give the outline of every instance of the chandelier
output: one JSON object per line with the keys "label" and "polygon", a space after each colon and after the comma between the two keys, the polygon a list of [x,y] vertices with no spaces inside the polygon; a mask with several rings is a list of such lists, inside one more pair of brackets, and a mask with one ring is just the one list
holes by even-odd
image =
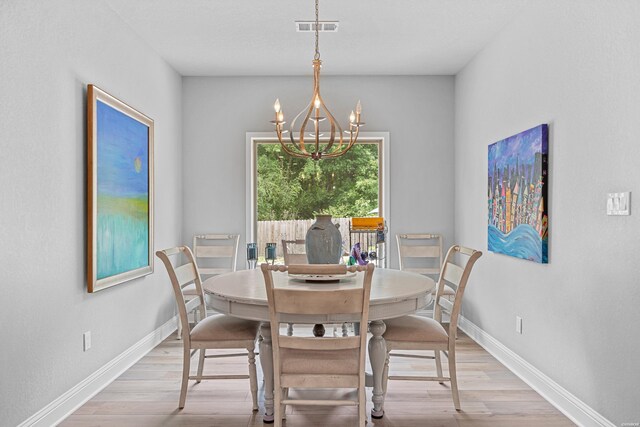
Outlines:
{"label": "chandelier", "polygon": [[[326,106],[320,94],[320,72],[321,64],[318,40],[319,18],[318,0],[315,0],[315,53],[313,61],[314,75],[314,86],[311,102],[292,120],[289,131],[284,129],[284,114],[278,98],[274,104],[275,120],[271,121],[275,126],[276,133],[283,150],[291,156],[301,158],[310,158],[314,160],[339,157],[347,153],[356,142],[359,132],[359,128],[365,124],[360,121],[361,115],[361,102],[357,102],[355,110],[350,112],[349,119],[349,129],[344,131]],[[320,128],[320,124],[325,121],[329,122],[322,127],[329,128],[328,139],[321,140],[324,135]],[[312,127],[313,132],[307,133],[308,127]],[[285,133],[289,133],[289,138],[282,138]],[[299,128],[294,127],[301,120]],[[296,139],[294,132],[298,135]],[[308,135],[309,139],[305,139]]]}

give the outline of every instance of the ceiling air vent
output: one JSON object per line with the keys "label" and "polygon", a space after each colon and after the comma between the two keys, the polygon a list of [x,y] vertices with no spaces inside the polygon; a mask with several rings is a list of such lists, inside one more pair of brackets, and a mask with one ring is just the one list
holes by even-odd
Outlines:
{"label": "ceiling air vent", "polygon": [[[339,21],[319,21],[319,25],[318,32],[338,32]],[[295,21],[296,27],[296,32],[315,32],[315,21]]]}

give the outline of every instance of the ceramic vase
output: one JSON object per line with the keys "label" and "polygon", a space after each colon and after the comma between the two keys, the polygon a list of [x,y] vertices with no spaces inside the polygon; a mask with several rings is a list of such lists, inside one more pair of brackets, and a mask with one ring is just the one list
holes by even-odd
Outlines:
{"label": "ceramic vase", "polygon": [[312,224],[306,234],[305,245],[307,257],[310,264],[338,264],[342,253],[342,237],[337,225],[331,222],[332,215],[316,215],[316,222]]}

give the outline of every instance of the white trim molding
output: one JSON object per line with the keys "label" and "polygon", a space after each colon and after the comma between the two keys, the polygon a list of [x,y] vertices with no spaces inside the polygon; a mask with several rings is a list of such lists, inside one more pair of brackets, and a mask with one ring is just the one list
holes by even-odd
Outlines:
{"label": "white trim molding", "polygon": [[615,427],[615,425],[593,409],[514,352],[476,325],[460,315],[459,327],[471,338],[522,380],[576,424],[585,427]]}
{"label": "white trim molding", "polygon": [[[258,142],[273,141],[277,142],[277,138],[274,132],[246,132],[246,229],[245,235],[248,242],[255,242],[256,234],[256,203],[255,186],[257,177],[255,171],[255,146]],[[389,132],[359,132],[358,141],[380,141],[381,147],[381,169],[379,172],[382,183],[382,203],[380,215],[384,217],[389,228],[388,235],[392,235],[391,230],[390,187],[390,136]]]}
{"label": "white trim molding", "polygon": [[18,427],[47,427],[57,425],[77,409],[111,383],[177,329],[177,317],[173,317],[112,360],[20,424]]}

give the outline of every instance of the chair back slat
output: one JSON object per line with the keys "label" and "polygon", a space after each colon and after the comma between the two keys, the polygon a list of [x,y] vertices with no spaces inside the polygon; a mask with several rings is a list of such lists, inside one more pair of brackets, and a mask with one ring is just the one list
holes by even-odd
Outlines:
{"label": "chair back slat", "polygon": [[172,247],[174,248],[170,248],[163,250],[163,253],[168,256],[172,256],[177,254],[181,252],[181,251],[180,247]]}
{"label": "chair back slat", "polygon": [[333,264],[289,264],[287,270],[289,274],[304,274],[331,275],[339,275],[347,273],[347,266],[343,265]]}
{"label": "chair back slat", "polygon": [[475,253],[477,252],[477,251],[471,248],[466,247],[462,246],[458,246],[458,252],[464,255],[471,256]]}
{"label": "chair back slat", "polygon": [[400,249],[402,257],[438,258],[442,257],[441,256],[440,249],[438,246],[416,245],[414,246],[402,246]]}
{"label": "chair back slat", "polygon": [[446,262],[443,268],[443,279],[457,286],[459,284],[464,273],[464,269],[457,265],[452,262]]}
{"label": "chair back slat", "polygon": [[198,298],[193,298],[189,300],[185,304],[187,312],[190,312],[199,306],[200,302]]}
{"label": "chair back slat", "polygon": [[360,339],[358,336],[346,337],[326,337],[321,338],[315,337],[304,337],[282,336],[279,339],[280,347],[297,349],[322,351],[327,350],[345,350],[358,348]]}
{"label": "chair back slat", "polygon": [[453,304],[450,300],[442,298],[441,297],[438,301],[438,305],[443,309],[444,309],[446,313],[450,314],[452,312],[453,308]]}
{"label": "chair back slat", "polygon": [[195,256],[198,258],[228,258],[233,256],[235,251],[234,247],[230,246],[197,246],[195,250]]}
{"label": "chair back slat", "polygon": [[441,236],[437,234],[418,234],[414,233],[412,234],[401,234],[398,236],[402,239],[411,240],[421,240],[436,239],[440,239]]}
{"label": "chair back slat", "polygon": [[348,314],[361,313],[363,302],[363,289],[351,289],[341,290],[339,299],[336,298],[336,291],[326,291],[318,290],[310,291],[306,290],[280,289],[277,288],[273,290],[274,294],[275,308],[278,314],[282,313],[291,314]]}
{"label": "chair back slat", "polygon": [[175,273],[177,282],[182,288],[186,285],[192,283],[196,279],[197,275],[194,264],[187,263],[175,268]]}
{"label": "chair back slat", "polygon": [[235,239],[237,235],[229,234],[197,234],[193,237],[200,239],[211,240],[217,240],[221,241],[226,240],[233,240]]}
{"label": "chair back slat", "polygon": [[306,254],[287,254],[289,255],[285,255],[286,261],[285,259],[285,264],[289,265],[294,264],[306,264],[308,263],[308,259]]}

